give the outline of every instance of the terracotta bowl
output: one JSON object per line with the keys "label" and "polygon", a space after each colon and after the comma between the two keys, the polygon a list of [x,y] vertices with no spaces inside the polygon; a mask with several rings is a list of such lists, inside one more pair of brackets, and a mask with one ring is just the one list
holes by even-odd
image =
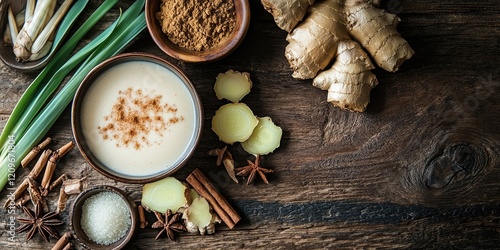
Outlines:
{"label": "terracotta bowl", "polygon": [[[26,72],[31,72],[41,70],[49,61],[55,54],[58,48],[52,48],[51,52],[47,55],[39,60],[28,62],[18,62],[15,55],[14,55],[12,46],[3,44],[3,41],[0,41],[0,59],[7,65],[18,70]],[[0,29],[3,35],[4,29],[8,23],[7,15],[9,5],[12,5],[13,13],[15,14],[25,8],[26,1],[12,0],[2,0],[0,4]],[[60,42],[58,47],[65,43]]]}
{"label": "terracotta bowl", "polygon": [[[97,186],[86,190],[79,194],[71,206],[70,211],[70,226],[74,236],[86,249],[122,249],[133,238],[139,227],[140,223],[137,207],[133,199],[122,190],[112,186],[101,185],[103,186]],[[112,192],[119,195],[126,203],[130,213],[131,221],[130,229],[126,235],[115,243],[108,245],[104,245],[98,244],[91,240],[90,240],[81,227],[81,223],[82,207],[86,199],[101,192]]]}
{"label": "terracotta bowl", "polygon": [[[194,152],[201,136],[203,124],[203,110],[201,101],[192,83],[182,71],[174,65],[167,61],[154,55],[145,53],[128,53],[115,56],[103,62],[90,71],[76,92],[72,107],[72,129],[76,144],[85,160],[97,171],[107,177],[124,183],[146,183],[155,181],[165,178],[184,166]],[[175,159],[166,164],[160,162],[156,165],[154,172],[143,175],[129,175],[112,167],[110,162],[106,165],[103,156],[110,155],[109,159],[122,158],[129,154],[138,154],[136,164],[131,161],[118,159],[120,162],[119,167],[126,165],[129,169],[144,168],[145,162],[151,159],[148,155],[144,156],[144,151],[134,150],[134,146],[126,145],[119,139],[114,140],[103,136],[97,125],[88,126],[84,129],[84,125],[89,119],[82,118],[85,104],[89,105],[95,101],[99,106],[87,110],[87,114],[94,114],[99,110],[111,109],[111,104],[117,101],[107,101],[105,105],[100,105],[99,101],[109,95],[113,96],[120,92],[116,90],[109,91],[106,86],[102,96],[98,97],[91,95],[86,100],[85,96],[90,92],[97,93],[88,90],[97,87],[101,83],[96,83],[102,74],[118,65],[133,61],[141,63],[152,63],[165,69],[177,78],[180,83],[175,85],[182,89],[183,93],[189,99],[186,110],[193,110],[188,112],[185,121],[192,125],[183,127],[175,125],[176,130],[171,127],[151,133],[162,133],[162,134],[150,134],[161,137],[166,144],[147,144],[147,152],[156,154],[158,152],[162,154],[174,151],[179,152]],[[140,79],[159,79],[157,85],[152,85],[146,80],[142,83],[130,80],[134,87],[143,84],[145,88],[157,92],[157,88],[166,88],[169,92],[173,87],[163,78],[158,76],[159,72],[143,70],[127,70],[131,74],[136,75]],[[96,148],[104,143],[112,146],[116,145],[119,150],[115,151],[111,154],[102,154],[103,150],[98,153]],[[189,135],[182,143],[175,138],[177,132],[165,132],[168,131],[188,131]],[[103,121],[105,116],[98,116],[96,121]],[[138,137],[137,141],[144,141],[143,137]],[[126,126],[137,126],[135,124]],[[107,114],[107,110],[102,112]],[[123,147],[125,151],[120,151]],[[141,110],[140,112],[149,112]],[[158,116],[150,116],[155,118]],[[128,129],[124,133],[128,133]]]}
{"label": "terracotta bowl", "polygon": [[242,42],[247,32],[250,22],[250,9],[248,0],[234,0],[234,4],[236,11],[236,25],[232,33],[226,42],[212,49],[201,51],[193,51],[182,48],[171,42],[166,35],[162,32],[160,24],[155,15],[155,13],[159,12],[161,0],[146,0],[145,9],[147,25],[150,34],[153,39],[159,48],[167,54],[172,57],[185,62],[197,63],[198,62],[212,62],[224,58],[235,50]]}

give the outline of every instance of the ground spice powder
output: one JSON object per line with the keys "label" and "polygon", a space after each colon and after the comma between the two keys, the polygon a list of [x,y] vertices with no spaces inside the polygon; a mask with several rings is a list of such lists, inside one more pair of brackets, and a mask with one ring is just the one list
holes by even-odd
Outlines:
{"label": "ground spice powder", "polygon": [[162,30],[173,43],[185,49],[196,51],[204,51],[216,47],[227,39],[235,27],[236,21],[234,2],[231,0],[162,0],[160,11],[155,15],[162,25]]}
{"label": "ground spice powder", "polygon": [[161,95],[152,96],[145,94],[139,89],[135,90],[130,88],[119,92],[119,96],[113,105],[111,114],[104,118],[106,125],[98,127],[99,132],[103,137],[104,140],[115,140],[117,146],[133,147],[138,150],[145,145],[150,145],[151,143],[148,139],[149,133],[155,133],[159,136],[162,136],[162,132],[166,130],[169,126],[183,121],[184,117],[177,114],[178,110],[175,106],[168,103],[163,103]]}

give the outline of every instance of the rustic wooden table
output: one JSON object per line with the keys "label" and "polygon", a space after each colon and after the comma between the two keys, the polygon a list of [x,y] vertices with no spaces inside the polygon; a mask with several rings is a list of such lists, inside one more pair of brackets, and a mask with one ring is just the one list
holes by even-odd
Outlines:
{"label": "rustic wooden table", "polygon": [[[383,1],[383,7],[398,14],[402,20],[398,29],[417,53],[395,74],[378,69],[374,71],[380,83],[371,93],[371,102],[365,113],[353,113],[338,109],[326,102],[326,93],[311,86],[311,81],[294,80],[284,55],[286,33],[278,29],[259,1],[251,0],[251,26],[243,44],[226,59],[211,64],[188,64],[169,59],[185,71],[195,85],[204,103],[205,125],[201,142],[189,164],[173,175],[182,180],[195,168],[199,168],[210,177],[243,218],[233,231],[220,224],[215,235],[205,236],[182,234],[176,243],[166,239],[154,240],[157,230],[149,228],[140,231],[129,249],[156,249],[161,248],[184,249],[201,248],[212,249],[259,248],[293,249],[378,248],[496,248],[500,246],[500,104],[499,100],[500,78],[500,4],[494,0],[483,0],[471,2],[448,0],[437,3],[426,1]],[[269,176],[270,185],[258,181],[250,186],[232,183],[222,168],[215,167],[215,159],[207,154],[208,149],[224,146],[210,129],[210,121],[216,109],[225,102],[216,100],[212,89],[216,75],[229,69],[250,72],[254,85],[252,93],[244,101],[260,116],[270,116],[284,130],[281,148],[263,159],[263,165],[277,171]],[[0,63],[0,129],[4,125],[15,104],[36,74],[18,72]],[[117,186],[127,191],[135,199],[140,199],[141,186],[114,182],[94,172],[75,148],[60,162],[54,176],[65,173],[74,178],[88,176],[88,185],[107,184]],[[55,241],[47,244],[38,236],[26,243],[23,234],[16,235],[14,243],[8,239],[7,222],[10,215],[4,209],[0,214],[0,249],[48,249]],[[49,133],[55,142],[51,147],[56,148],[73,139],[70,124],[70,111],[68,107]],[[125,50],[149,52],[167,58],[155,45],[146,30]],[[249,158],[237,144],[229,148],[240,166]],[[16,174],[20,181],[29,171],[20,168]],[[57,229],[62,233],[70,229],[67,223]],[[8,193],[4,189],[0,194],[2,205]],[[50,202],[57,200],[57,191],[49,195]],[[61,216],[67,222],[69,215],[66,209]],[[98,5],[93,0],[88,9],[94,9]],[[128,1],[120,1],[119,6],[128,6]],[[154,221],[153,215],[149,214],[150,224]],[[118,13],[116,8],[109,20]],[[99,31],[108,24],[101,23]],[[22,217],[21,210],[15,216]]]}

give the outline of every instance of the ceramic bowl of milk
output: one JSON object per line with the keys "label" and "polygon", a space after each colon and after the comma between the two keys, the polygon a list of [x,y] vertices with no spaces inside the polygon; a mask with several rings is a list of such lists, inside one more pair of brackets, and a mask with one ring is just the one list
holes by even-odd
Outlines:
{"label": "ceramic bowl of milk", "polygon": [[129,53],[115,56],[95,67],[84,79],[75,96],[72,108],[72,128],[76,143],[83,156],[92,167],[103,175],[118,181],[132,183],[147,183],[166,177],[185,165],[195,149],[201,136],[203,121],[202,103],[193,85],[183,72],[171,63],[154,55],[142,53]]}

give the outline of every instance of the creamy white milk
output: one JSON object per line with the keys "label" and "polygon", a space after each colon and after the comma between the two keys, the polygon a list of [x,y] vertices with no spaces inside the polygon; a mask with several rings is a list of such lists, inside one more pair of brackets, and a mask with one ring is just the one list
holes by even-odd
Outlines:
{"label": "creamy white milk", "polygon": [[178,161],[181,156],[185,153],[190,143],[195,139],[196,133],[195,128],[196,116],[194,100],[189,91],[180,78],[168,69],[155,63],[143,61],[131,61],[118,64],[110,68],[97,78],[87,92],[82,103],[81,120],[84,139],[88,144],[89,148],[99,161],[112,170],[123,175],[139,177],[151,175],[167,169]]}

